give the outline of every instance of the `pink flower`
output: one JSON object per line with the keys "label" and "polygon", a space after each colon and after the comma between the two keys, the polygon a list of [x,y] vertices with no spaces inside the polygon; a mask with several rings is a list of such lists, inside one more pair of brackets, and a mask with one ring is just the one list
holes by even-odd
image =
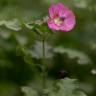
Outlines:
{"label": "pink flower", "polygon": [[49,8],[49,15],[50,15],[47,22],[50,29],[63,31],[66,32],[67,32],[73,29],[76,23],[75,16],[73,12],[68,8],[61,3],[57,3],[59,4],[53,5]]}

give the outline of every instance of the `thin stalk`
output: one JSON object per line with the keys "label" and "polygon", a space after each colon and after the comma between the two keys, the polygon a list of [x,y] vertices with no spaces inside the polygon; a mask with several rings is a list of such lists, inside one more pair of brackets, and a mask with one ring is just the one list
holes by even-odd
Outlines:
{"label": "thin stalk", "polygon": [[47,76],[46,71],[46,62],[45,49],[45,36],[43,34],[42,45],[42,58],[43,70],[42,68],[43,74],[43,89],[47,88],[46,87],[46,74]]}

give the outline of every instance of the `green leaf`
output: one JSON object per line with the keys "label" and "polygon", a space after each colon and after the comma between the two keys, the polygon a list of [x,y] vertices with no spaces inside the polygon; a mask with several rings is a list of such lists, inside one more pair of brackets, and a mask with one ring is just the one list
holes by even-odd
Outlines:
{"label": "green leaf", "polygon": [[22,91],[26,94],[23,96],[38,96],[37,92],[31,88],[27,87],[22,87]]}
{"label": "green leaf", "polygon": [[0,21],[0,26],[4,26],[5,27],[8,29],[15,31],[19,31],[26,28],[30,30],[33,29],[33,24],[29,23],[22,22],[17,19],[14,19],[10,20],[4,20]]}
{"label": "green leaf", "polygon": [[66,53],[68,54],[69,58],[78,58],[78,62],[77,60],[78,64],[87,64],[91,63],[91,60],[87,54],[81,51],[80,51],[73,49],[69,48],[65,48],[61,46],[57,46],[59,47],[54,48],[54,52],[57,53],[63,54]]}
{"label": "green leaf", "polygon": [[79,91],[77,91],[75,92],[70,96],[88,96],[83,92]]}
{"label": "green leaf", "polygon": [[45,18],[42,19],[44,20],[37,20],[34,22],[33,23],[34,29],[39,29],[35,31],[39,31],[40,34],[44,33],[48,34],[46,33],[51,33],[52,35],[53,31],[48,27],[47,22],[47,18],[49,17],[45,17]]}
{"label": "green leaf", "polygon": [[21,26],[18,20],[16,19],[12,19],[14,20],[7,21],[5,22],[5,26],[10,29],[16,31],[17,31],[21,30]]}
{"label": "green leaf", "polygon": [[44,23],[40,26],[37,27],[42,31],[40,32],[44,32],[47,33],[45,32],[50,33],[52,34],[53,33],[51,29],[50,30],[47,24],[48,23]]}
{"label": "green leaf", "polygon": [[79,87],[77,83],[76,85],[76,80],[74,79],[65,78],[65,79],[58,80],[58,81],[54,83],[51,87],[48,88],[46,92],[47,92],[48,96],[86,96],[85,93],[82,92],[77,90],[78,88],[79,90]]}
{"label": "green leaf", "polygon": [[[47,83],[46,89],[41,89],[43,93],[41,93],[42,95],[40,96],[87,96],[85,93],[79,90],[79,86],[76,82],[76,79],[72,79],[66,78],[64,79],[56,80],[52,81],[54,80],[48,80]],[[38,94],[36,93],[40,93],[34,90],[29,87],[23,87],[22,90],[25,94],[25,96],[38,96]],[[40,86],[39,86],[39,87],[43,88]]]}
{"label": "green leaf", "polygon": [[7,21],[4,20],[0,21],[0,26],[4,26],[9,29],[14,31],[18,31],[22,29],[21,26],[20,22],[16,19],[12,19],[14,20],[7,20],[9,21],[5,20]]}
{"label": "green leaf", "polygon": [[30,30],[34,28],[33,25],[34,24],[28,23],[24,23],[24,26]]}

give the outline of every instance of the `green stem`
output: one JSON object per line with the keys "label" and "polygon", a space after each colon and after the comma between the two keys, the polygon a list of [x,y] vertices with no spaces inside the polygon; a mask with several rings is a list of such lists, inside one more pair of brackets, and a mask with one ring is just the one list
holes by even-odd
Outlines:
{"label": "green stem", "polygon": [[42,69],[43,73],[43,89],[47,88],[46,87],[46,63],[45,65],[46,61],[45,50],[45,36],[43,34],[42,45],[42,58],[43,70]]}

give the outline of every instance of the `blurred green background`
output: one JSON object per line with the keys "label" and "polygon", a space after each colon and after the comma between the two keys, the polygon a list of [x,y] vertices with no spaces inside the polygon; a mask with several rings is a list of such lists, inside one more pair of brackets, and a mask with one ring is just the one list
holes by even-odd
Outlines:
{"label": "blurred green background", "polygon": [[[5,20],[12,20],[15,18],[21,21],[28,22],[32,22],[30,21],[35,20],[42,19],[44,16],[48,15],[48,9],[50,5],[58,2],[62,2],[63,3],[74,11],[76,18],[77,23],[75,28],[70,32],[66,33],[59,32],[55,32],[55,34],[49,36],[49,38],[47,41],[46,46],[47,50],[52,49],[51,53],[46,51],[46,56],[50,59],[48,59],[49,77],[52,78],[60,78],[60,73],[58,73],[65,69],[68,73],[67,77],[73,78],[77,78],[80,83],[80,88],[89,96],[96,96],[96,0],[0,0],[0,21]],[[25,61],[29,61],[33,63],[40,64],[40,40],[37,41],[38,36],[33,32],[29,32],[26,30],[22,30],[21,32],[17,32],[16,35],[16,39],[12,33],[12,30],[9,30],[5,28],[0,27],[0,96],[23,96],[23,94],[21,91],[20,87],[23,86],[27,85],[33,80],[36,73],[39,73],[40,69],[39,71],[35,69],[33,65],[32,65]],[[21,51],[19,50],[18,52],[18,45],[17,40],[18,40],[18,42],[26,47],[30,53],[29,57],[22,54],[22,49]],[[23,59],[26,58],[26,60]]]}

